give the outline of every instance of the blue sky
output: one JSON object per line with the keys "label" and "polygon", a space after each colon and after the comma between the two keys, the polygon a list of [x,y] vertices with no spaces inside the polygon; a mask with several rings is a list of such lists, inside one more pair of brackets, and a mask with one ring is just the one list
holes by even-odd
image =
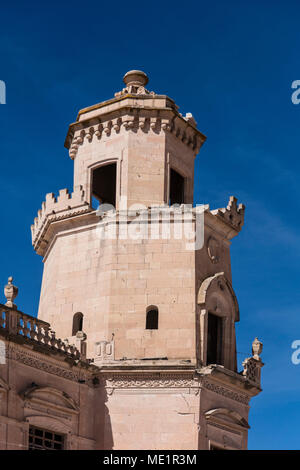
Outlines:
{"label": "blue sky", "polygon": [[12,2],[1,6],[0,54],[1,60],[0,77],[7,85],[7,105],[0,105],[0,180],[2,213],[0,286],[12,273],[20,290],[17,303],[20,309],[36,315],[42,272],[42,262],[31,247],[30,226],[46,193],[72,186],[72,163],[63,145],[69,122],[74,122],[78,109],[110,98],[123,87],[122,77],[129,69],[143,69],[150,77],[149,89],[166,94],[175,99],[182,113],[192,112],[200,129],[208,138],[196,162],[195,203],[209,203],[211,208],[224,207],[231,193],[246,205],[245,225],[239,236],[231,242],[233,284],[240,304],[241,320],[237,328],[239,361],[249,354],[253,337],[258,336],[264,343],[263,393],[252,401],[250,416],[249,449],[299,449],[300,389],[300,367],[291,363],[291,342],[300,337],[299,243],[299,195],[300,107],[291,103],[291,83],[300,78],[299,47],[300,34],[299,25],[300,5],[298,1],[191,1],[187,3],[172,1],[139,3],[90,1],[85,3],[75,2]]}

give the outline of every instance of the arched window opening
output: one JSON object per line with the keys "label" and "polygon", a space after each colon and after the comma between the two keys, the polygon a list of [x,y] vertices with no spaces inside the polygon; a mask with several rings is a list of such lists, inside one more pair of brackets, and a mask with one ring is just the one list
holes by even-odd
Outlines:
{"label": "arched window opening", "polygon": [[207,350],[207,364],[216,364],[223,365],[223,318],[219,316],[215,315],[211,313],[208,313],[208,317]]}
{"label": "arched window opening", "polygon": [[146,318],[146,329],[155,330],[153,329],[158,329],[158,308],[152,306],[147,309]]}
{"label": "arched window opening", "polygon": [[72,336],[74,336],[76,335],[78,331],[82,331],[83,327],[83,314],[80,312],[78,312],[74,314],[73,319]]}
{"label": "arched window opening", "polygon": [[116,205],[116,162],[111,164],[105,165],[95,169],[92,174],[92,198],[97,200],[99,204],[105,204],[112,205],[115,209]]}
{"label": "arched window opening", "polygon": [[184,201],[185,196],[184,191],[184,186],[185,180],[183,176],[182,176],[177,172],[173,169],[171,167],[170,174],[170,190],[169,205],[171,206],[175,204],[182,204],[186,201]]}

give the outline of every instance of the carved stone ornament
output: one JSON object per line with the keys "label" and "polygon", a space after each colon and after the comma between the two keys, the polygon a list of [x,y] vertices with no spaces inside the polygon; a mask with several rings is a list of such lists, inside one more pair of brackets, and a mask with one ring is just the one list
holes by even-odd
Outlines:
{"label": "carved stone ornament", "polygon": [[261,369],[264,365],[261,360],[260,355],[262,351],[263,346],[262,342],[259,341],[257,337],[256,337],[252,344],[252,357],[245,359],[242,364],[244,369],[242,373],[244,377],[251,382],[255,383],[260,388],[261,376]]}
{"label": "carved stone ornament", "polygon": [[220,250],[218,241],[214,238],[212,237],[210,237],[207,244],[207,248],[208,254],[210,259],[214,264],[219,262],[220,254]]}
{"label": "carved stone ornament", "polygon": [[126,86],[121,92],[115,93],[115,97],[118,97],[127,94],[150,95],[148,94],[154,95],[154,92],[149,92],[145,87],[148,82],[148,76],[144,72],[137,70],[132,70],[127,72],[123,78],[123,80]]}
{"label": "carved stone ornament", "polygon": [[252,350],[253,358],[257,360],[260,360],[260,355],[262,351],[263,347],[263,343],[259,341],[257,337],[256,337],[252,344]]}
{"label": "carved stone ornament", "polygon": [[8,279],[8,283],[5,287],[4,290],[4,294],[7,300],[6,304],[5,305],[9,307],[14,308],[16,309],[17,307],[14,303],[14,299],[17,297],[18,293],[18,288],[12,284],[13,280],[13,277],[9,277]]}

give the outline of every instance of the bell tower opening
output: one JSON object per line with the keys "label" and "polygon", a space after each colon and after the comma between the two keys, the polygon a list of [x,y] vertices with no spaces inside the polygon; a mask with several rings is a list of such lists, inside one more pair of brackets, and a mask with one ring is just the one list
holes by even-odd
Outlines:
{"label": "bell tower opening", "polygon": [[94,198],[101,204],[109,204],[116,208],[116,173],[117,175],[116,167],[116,163],[112,163],[110,164],[104,165],[97,168],[92,171],[92,198]]}
{"label": "bell tower opening", "polygon": [[184,195],[185,178],[176,171],[175,170],[171,168],[170,171],[170,190],[169,205],[171,206],[175,204],[179,204],[179,205],[184,203],[185,193]]}

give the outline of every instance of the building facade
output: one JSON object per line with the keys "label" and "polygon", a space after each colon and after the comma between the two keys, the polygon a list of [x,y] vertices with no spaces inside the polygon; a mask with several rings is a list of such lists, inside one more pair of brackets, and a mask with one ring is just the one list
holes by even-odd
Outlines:
{"label": "building facade", "polygon": [[17,292],[10,279],[5,291],[7,302],[1,306],[0,329],[2,360],[0,367],[0,448],[30,448],[39,447],[82,449],[247,449],[249,401],[260,392],[261,344],[256,338],[252,346],[252,356],[244,360],[242,372],[237,371],[235,324],[239,319],[238,303],[232,286],[230,260],[230,243],[242,228],[245,208],[232,196],[225,208],[212,210],[207,206],[193,207],[194,161],[205,139],[191,114],[183,116],[172,99],[146,89],[148,78],[142,71],[130,71],[124,76],[125,88],[112,99],[79,111],[76,123],[70,125],[65,144],[74,163],[74,186],[72,194],[65,189],[57,195],[48,194],[32,227],[33,247],[43,259],[44,265],[38,319],[20,312],[13,302]]}

